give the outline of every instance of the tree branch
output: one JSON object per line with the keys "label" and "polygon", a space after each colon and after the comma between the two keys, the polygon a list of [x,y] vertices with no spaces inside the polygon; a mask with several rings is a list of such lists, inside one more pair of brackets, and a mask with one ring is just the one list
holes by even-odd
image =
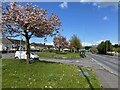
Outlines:
{"label": "tree branch", "polygon": [[8,37],[17,37],[21,35],[16,35],[14,36],[5,36]]}
{"label": "tree branch", "polygon": [[31,38],[34,33],[33,31],[31,35],[29,35],[29,40]]}

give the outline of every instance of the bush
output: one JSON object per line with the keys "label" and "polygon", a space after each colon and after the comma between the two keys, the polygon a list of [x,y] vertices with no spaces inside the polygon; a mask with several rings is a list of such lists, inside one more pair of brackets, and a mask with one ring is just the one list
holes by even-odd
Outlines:
{"label": "bush", "polygon": [[8,50],[10,51],[2,50],[4,51],[0,51],[0,53],[14,53],[16,51],[14,50]]}
{"label": "bush", "polygon": [[55,53],[56,51],[57,50],[51,49],[50,48],[49,52]]}
{"label": "bush", "polygon": [[118,47],[117,52],[120,53],[120,48],[119,49]]}
{"label": "bush", "polygon": [[91,54],[92,53],[98,53],[98,52],[97,48],[93,47],[90,49]]}
{"label": "bush", "polygon": [[56,50],[56,54],[67,54],[67,52],[61,52],[58,50]]}

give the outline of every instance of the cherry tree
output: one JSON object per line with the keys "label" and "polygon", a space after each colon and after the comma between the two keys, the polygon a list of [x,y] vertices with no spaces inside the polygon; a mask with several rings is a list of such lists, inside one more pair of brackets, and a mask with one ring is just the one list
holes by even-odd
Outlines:
{"label": "cherry tree", "polygon": [[58,33],[61,26],[61,23],[59,18],[57,18],[59,17],[53,14],[55,13],[51,13],[51,14],[48,18],[48,14],[47,10],[44,10],[39,7],[41,6],[34,5],[31,3],[27,3],[26,5],[22,5],[21,3],[12,2],[9,4],[5,5],[5,7],[2,12],[2,30],[3,36],[8,37],[13,36],[11,37],[15,37],[21,35],[25,37],[26,39],[27,55],[27,63],[30,63],[30,45],[29,41],[33,36],[41,38],[45,38],[45,40],[47,36],[51,36],[51,37],[55,35],[57,33]]}
{"label": "cherry tree", "polygon": [[68,47],[69,47],[69,43],[64,36],[63,36],[59,34],[58,35],[57,37],[54,37],[53,42],[55,47],[59,49],[59,52],[62,47],[62,49]]}

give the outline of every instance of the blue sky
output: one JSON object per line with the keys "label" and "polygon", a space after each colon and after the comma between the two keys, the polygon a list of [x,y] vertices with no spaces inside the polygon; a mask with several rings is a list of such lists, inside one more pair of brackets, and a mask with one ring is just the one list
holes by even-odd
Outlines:
{"label": "blue sky", "polygon": [[[62,23],[62,26],[60,30],[61,34],[62,35],[66,37],[69,40],[73,34],[77,35],[80,39],[83,44],[83,45],[87,45],[98,44],[100,41],[105,40],[111,40],[112,43],[117,43],[118,41],[118,13],[117,8],[113,5],[109,3],[89,3],[83,2],[85,3],[75,2],[67,2],[69,3],[63,2],[65,3],[59,2],[39,2],[35,3],[35,2],[32,4],[40,5],[41,8],[48,10],[48,13],[54,12],[60,19]],[[44,40],[42,39],[37,38],[33,38],[29,41],[31,42],[44,43]],[[47,40],[46,44],[51,44],[53,39],[54,38],[48,37]]]}

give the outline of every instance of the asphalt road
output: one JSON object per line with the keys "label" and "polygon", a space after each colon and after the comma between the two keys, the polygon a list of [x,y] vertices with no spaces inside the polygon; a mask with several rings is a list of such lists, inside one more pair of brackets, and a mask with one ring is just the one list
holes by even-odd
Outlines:
{"label": "asphalt road", "polygon": [[119,76],[118,73],[119,71],[120,73],[120,69],[118,69],[118,57],[105,55],[100,55],[88,53],[86,53],[88,56],[92,58],[92,60],[96,61],[96,62],[102,66],[107,70],[112,73]]}
{"label": "asphalt road", "polygon": [[2,54],[2,58],[14,58],[15,54],[13,53],[4,53],[6,54]]}

